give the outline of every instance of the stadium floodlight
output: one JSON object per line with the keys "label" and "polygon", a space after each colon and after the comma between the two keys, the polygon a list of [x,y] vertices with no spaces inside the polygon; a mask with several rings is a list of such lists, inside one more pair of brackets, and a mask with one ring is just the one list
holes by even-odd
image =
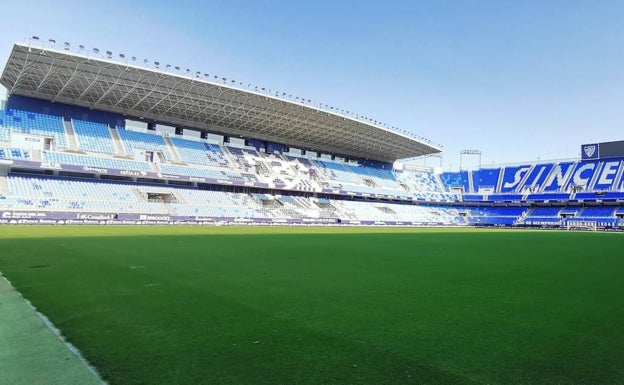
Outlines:
{"label": "stadium floodlight", "polygon": [[55,39],[48,39],[48,42],[52,43],[50,44],[53,45],[57,42],[56,41]]}
{"label": "stadium floodlight", "polygon": [[155,68],[159,68],[160,67],[160,63],[157,61],[155,61],[154,64]]}
{"label": "stadium floodlight", "polygon": [[460,163],[459,167],[460,171],[462,170],[463,160],[463,156],[468,155],[472,156],[473,155],[479,156],[478,157],[478,167],[481,168],[482,160],[482,153],[480,150],[476,149],[465,149],[460,152]]}
{"label": "stadium floodlight", "polygon": [[39,38],[38,36],[32,36],[31,40],[32,39],[33,40],[37,40],[38,42]]}
{"label": "stadium floodlight", "polygon": [[80,46],[79,44],[79,52],[85,49],[85,46],[81,44]]}
{"label": "stadium floodlight", "polygon": [[106,57],[109,59],[113,58],[112,57],[112,52],[110,51],[106,51]]}
{"label": "stadium floodlight", "polygon": [[97,48],[93,48],[93,52],[97,54],[98,52],[99,54],[99,49]]}
{"label": "stadium floodlight", "polygon": [[68,42],[64,42],[64,48],[65,50],[69,50],[70,48],[70,43]]}
{"label": "stadium floodlight", "polygon": [[144,59],[143,62],[143,63],[147,65],[149,61],[148,59]]}
{"label": "stadium floodlight", "polygon": [[120,53],[119,56],[120,59],[125,59],[125,54]]}
{"label": "stadium floodlight", "polygon": [[137,60],[137,58],[138,57],[134,56],[131,58],[133,62]]}

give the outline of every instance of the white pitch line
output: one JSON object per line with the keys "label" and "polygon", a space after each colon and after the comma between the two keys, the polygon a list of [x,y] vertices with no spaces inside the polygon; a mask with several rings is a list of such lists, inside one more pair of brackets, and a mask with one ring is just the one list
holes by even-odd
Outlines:
{"label": "white pitch line", "polygon": [[58,337],[61,342],[65,345],[68,350],[75,354],[78,358],[87,368],[102,384],[107,385],[107,382],[104,381],[99,374],[96,368],[89,363],[82,355],[79,349],[65,339],[62,335],[59,329],[43,314],[36,309],[28,299],[24,298],[21,292],[17,291],[9,280],[5,276],[0,274],[0,277],[6,281],[9,286],[15,290],[18,294],[25,302],[35,313],[44,323],[49,330]]}

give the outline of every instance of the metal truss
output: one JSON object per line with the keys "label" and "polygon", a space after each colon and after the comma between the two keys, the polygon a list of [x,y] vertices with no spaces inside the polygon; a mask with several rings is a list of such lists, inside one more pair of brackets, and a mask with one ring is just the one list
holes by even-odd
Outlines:
{"label": "metal truss", "polygon": [[351,158],[362,158],[390,162],[400,159],[441,152],[438,147],[405,134],[339,114],[300,103],[187,76],[182,76],[124,63],[62,51],[20,44],[15,44],[0,79],[10,94],[21,95],[120,114],[129,117],[155,121],[177,126],[233,136],[249,138],[285,144],[292,147],[340,155]]}

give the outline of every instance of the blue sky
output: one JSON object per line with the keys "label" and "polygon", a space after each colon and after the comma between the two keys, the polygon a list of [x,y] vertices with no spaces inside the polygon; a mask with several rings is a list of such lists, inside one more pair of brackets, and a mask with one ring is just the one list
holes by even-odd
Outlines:
{"label": "blue sky", "polygon": [[[4,61],[12,44],[33,35],[93,47],[213,74],[301,96],[380,120],[444,145],[443,168],[458,168],[460,150],[472,147],[483,151],[483,164],[578,157],[581,142],[624,140],[624,0],[560,1],[399,1],[171,1],[25,1],[11,1],[3,6],[3,21],[0,25],[0,61]],[[439,165],[439,160],[429,160],[428,165]],[[464,165],[477,160],[465,159]]]}

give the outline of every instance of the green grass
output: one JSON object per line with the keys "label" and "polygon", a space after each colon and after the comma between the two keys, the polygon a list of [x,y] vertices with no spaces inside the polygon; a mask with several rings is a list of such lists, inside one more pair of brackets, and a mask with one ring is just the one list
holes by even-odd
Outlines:
{"label": "green grass", "polygon": [[54,323],[111,384],[586,384],[624,384],[624,236],[619,234],[565,232],[354,229],[127,227],[3,227],[0,236],[0,269],[14,286]]}
{"label": "green grass", "polygon": [[18,292],[7,283],[4,279],[0,279],[0,384],[7,385],[25,384],[68,385],[101,385],[101,381],[87,367],[46,325],[43,320],[36,315],[34,309],[27,304]]}

